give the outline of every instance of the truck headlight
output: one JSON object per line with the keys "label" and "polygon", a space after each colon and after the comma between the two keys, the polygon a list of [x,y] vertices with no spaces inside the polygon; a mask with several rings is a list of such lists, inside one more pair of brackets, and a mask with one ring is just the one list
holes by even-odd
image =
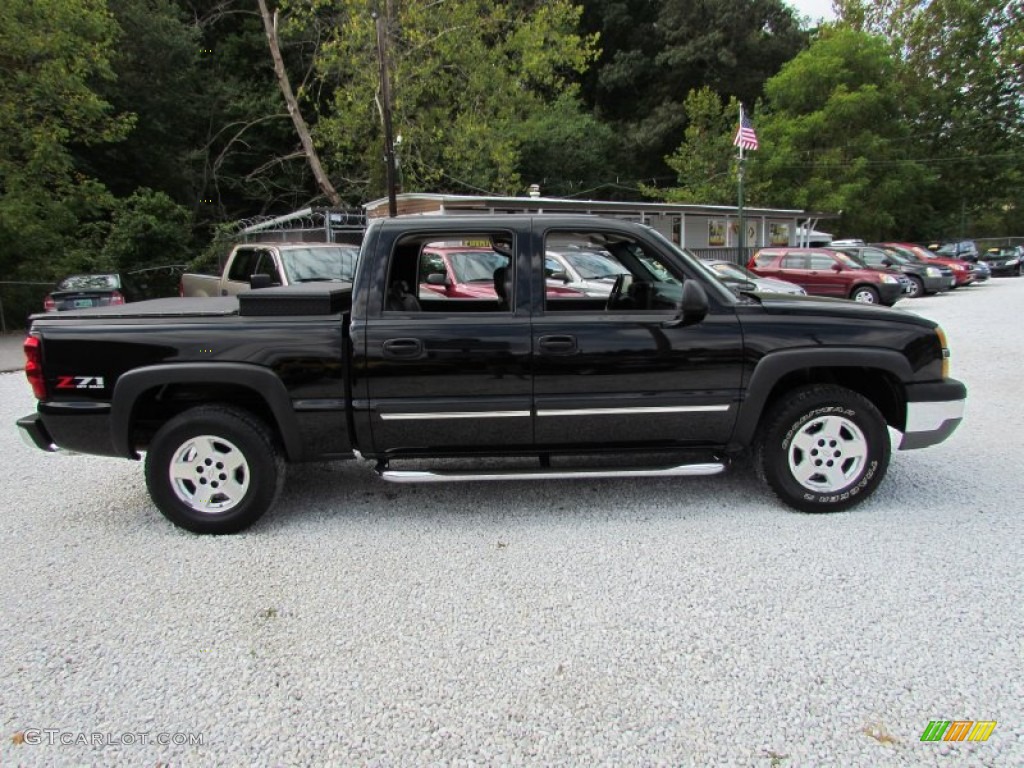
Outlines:
{"label": "truck headlight", "polygon": [[930,266],[926,268],[926,276],[932,278],[936,278],[941,277],[941,271],[934,267]]}

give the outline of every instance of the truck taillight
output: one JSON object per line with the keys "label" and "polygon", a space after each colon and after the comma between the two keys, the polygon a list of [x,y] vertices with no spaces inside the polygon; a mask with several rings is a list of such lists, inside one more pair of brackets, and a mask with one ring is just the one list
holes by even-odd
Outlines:
{"label": "truck taillight", "polygon": [[42,368],[42,356],[39,337],[28,335],[25,340],[23,347],[26,359],[25,372],[34,394],[37,399],[44,400],[47,395],[45,381]]}
{"label": "truck taillight", "polygon": [[44,299],[44,311],[48,312],[52,312],[56,311],[56,305],[54,300],[51,295],[47,295]]}
{"label": "truck taillight", "polygon": [[110,305],[121,305],[125,304],[125,299],[124,295],[117,291],[114,291],[111,296],[110,301]]}

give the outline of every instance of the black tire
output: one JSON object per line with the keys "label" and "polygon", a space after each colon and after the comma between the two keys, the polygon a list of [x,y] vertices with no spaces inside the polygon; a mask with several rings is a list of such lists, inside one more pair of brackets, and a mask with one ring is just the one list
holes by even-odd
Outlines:
{"label": "black tire", "polygon": [[274,503],[282,487],[285,474],[284,462],[268,427],[259,419],[247,411],[226,406],[206,405],[185,411],[163,425],[152,439],[146,456],[145,475],[150,496],[163,515],[177,526],[200,534],[229,534],[241,531],[255,523]]}
{"label": "black tire", "polygon": [[816,513],[839,511],[852,507],[871,495],[885,476],[890,457],[890,440],[885,420],[873,403],[858,393],[836,385],[809,385],[785,394],[764,416],[754,446],[754,466],[758,475],[784,503],[800,511]]}
{"label": "black tire", "polygon": [[922,279],[914,275],[907,275],[912,285],[912,291],[908,294],[909,298],[920,298],[925,296],[926,294],[924,283]]}
{"label": "black tire", "polygon": [[865,285],[854,287],[850,294],[850,299],[859,303],[880,304],[880,299],[878,291],[873,287]]}

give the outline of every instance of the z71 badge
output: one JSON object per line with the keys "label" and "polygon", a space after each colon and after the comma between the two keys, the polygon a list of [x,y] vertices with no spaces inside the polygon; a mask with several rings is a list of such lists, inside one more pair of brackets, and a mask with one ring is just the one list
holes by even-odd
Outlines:
{"label": "z71 badge", "polygon": [[103,377],[95,376],[58,376],[57,379],[56,389],[103,389],[105,386]]}

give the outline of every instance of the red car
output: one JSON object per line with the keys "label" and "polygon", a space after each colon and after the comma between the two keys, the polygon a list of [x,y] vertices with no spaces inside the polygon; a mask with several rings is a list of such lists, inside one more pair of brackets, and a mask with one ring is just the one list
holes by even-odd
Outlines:
{"label": "red car", "polygon": [[960,259],[950,258],[939,256],[932,251],[916,244],[899,242],[887,242],[875,244],[879,247],[896,249],[900,254],[904,254],[918,262],[948,267],[952,270],[955,281],[954,287],[971,284],[975,281],[976,275],[970,264]]}
{"label": "red car", "polygon": [[[495,271],[508,266],[509,258],[487,246],[453,245],[440,245],[430,244],[422,250],[419,266],[419,296],[470,299],[497,299],[498,295],[495,286]],[[583,297],[583,293],[574,289],[550,284],[546,287],[546,295],[558,297]]]}
{"label": "red car", "polygon": [[810,295],[849,299],[863,303],[879,303],[891,307],[902,295],[903,287],[895,275],[864,267],[845,254],[825,248],[764,248],[755,252],[747,266],[752,271],[762,277],[781,279],[800,285]]}

